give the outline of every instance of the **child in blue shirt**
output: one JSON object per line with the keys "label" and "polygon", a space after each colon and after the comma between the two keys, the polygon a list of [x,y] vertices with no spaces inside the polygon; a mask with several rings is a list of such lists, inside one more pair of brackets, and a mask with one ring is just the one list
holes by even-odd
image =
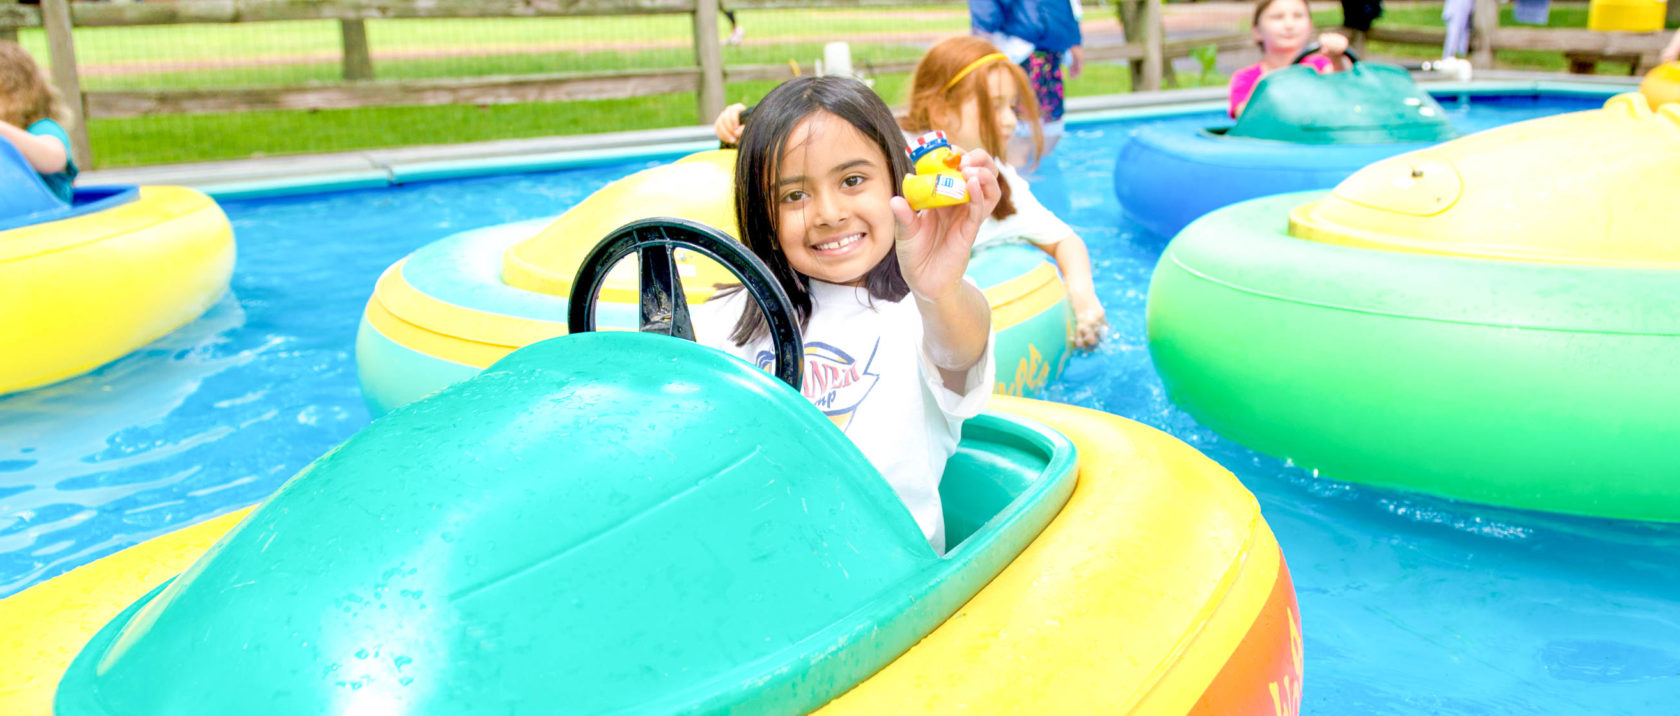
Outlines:
{"label": "child in blue shirt", "polygon": [[1012,61],[1023,68],[1039,104],[1040,134],[1035,136],[1026,132],[1026,123],[1017,126],[1024,130],[1010,141],[1008,163],[1023,167],[1035,164],[1052,151],[1062,135],[1065,92],[1063,75],[1070,79],[1079,77],[1083,66],[1081,20],[1082,8],[1078,0],[969,0],[971,28],[974,33],[988,40]]}
{"label": "child in blue shirt", "polygon": [[22,47],[12,42],[0,41],[0,137],[12,144],[42,178],[49,189],[62,201],[70,204],[72,196],[71,184],[79,171],[71,157],[69,137],[61,122],[69,119],[68,109],[42,69]]}

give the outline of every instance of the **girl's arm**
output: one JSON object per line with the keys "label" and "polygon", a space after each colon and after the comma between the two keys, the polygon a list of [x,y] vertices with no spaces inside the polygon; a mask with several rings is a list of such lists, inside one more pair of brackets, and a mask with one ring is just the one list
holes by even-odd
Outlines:
{"label": "girl's arm", "polygon": [[1677,30],[1675,34],[1669,43],[1661,53],[1660,57],[1663,62],[1674,62],[1680,59],[1680,30]]}
{"label": "girl's arm", "polygon": [[981,291],[972,284],[963,281],[954,294],[944,299],[932,300],[917,296],[915,300],[924,325],[924,348],[939,370],[943,385],[954,393],[963,394],[969,371],[982,359],[990,332],[990,307]]}
{"label": "girl's arm", "polygon": [[890,203],[899,225],[895,247],[902,273],[915,298],[924,325],[924,348],[941,373],[942,383],[954,392],[963,392],[968,371],[983,358],[991,328],[989,305],[978,288],[964,280],[969,254],[981,224],[1000,200],[995,161],[983,150],[973,150],[963,154],[962,165],[970,199],[967,203],[914,212],[902,196],[894,196]]}
{"label": "girl's arm", "polygon": [[1331,60],[1333,71],[1341,72],[1351,69],[1352,64],[1345,54],[1349,44],[1347,37],[1338,33],[1327,32],[1319,35],[1319,42],[1321,46],[1321,52]]}
{"label": "girl's arm", "polygon": [[1252,92],[1253,86],[1257,81],[1259,71],[1257,67],[1240,69],[1233,73],[1228,88],[1228,101],[1230,117],[1234,119],[1239,117],[1245,108]]}
{"label": "girl's arm", "polygon": [[1095,346],[1101,340],[1102,330],[1106,325],[1106,313],[1095,293],[1090,258],[1086,244],[1075,234],[1070,234],[1057,243],[1042,248],[1054,258],[1061,272],[1076,321],[1075,332],[1072,338],[1075,345],[1081,347]]}
{"label": "girl's arm", "polygon": [[68,162],[68,155],[62,142],[55,137],[32,134],[7,122],[0,121],[0,135],[15,146],[35,171],[41,174],[52,174],[64,171]]}

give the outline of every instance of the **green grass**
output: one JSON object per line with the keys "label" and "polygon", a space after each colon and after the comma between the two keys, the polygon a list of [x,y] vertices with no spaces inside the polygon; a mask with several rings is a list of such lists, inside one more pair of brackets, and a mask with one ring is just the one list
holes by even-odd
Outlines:
{"label": "green grass", "polygon": [[564,103],[528,103],[478,106],[454,105],[431,107],[377,107],[307,112],[279,111],[92,120],[88,129],[98,165],[102,168],[257,157],[301,153],[322,153],[392,147],[602,132],[604,117],[611,117],[614,130],[648,129],[671,126],[673,117],[693,117],[696,99],[692,93]]}
{"label": "green grass", "polygon": [[[99,167],[105,168],[249,158],[300,153],[323,153],[382,148],[596,133],[607,130],[626,131],[696,124],[696,98],[694,93],[676,93],[619,99],[489,105],[450,105],[426,107],[374,107],[303,112],[281,111],[139,117],[91,121],[89,131]],[[729,102],[754,102],[778,83],[771,81],[732,83],[726,93]],[[905,74],[880,77],[876,86],[891,94],[901,93]]]}
{"label": "green grass", "polygon": [[[89,126],[98,166],[107,168],[245,158],[302,153],[320,153],[393,147],[593,133],[604,131],[603,117],[610,117],[615,132],[696,124],[696,98],[690,92],[623,99],[477,106],[381,107],[303,112],[289,111],[160,116],[95,120]],[[1088,96],[1129,91],[1129,74],[1123,65],[1094,63],[1067,85],[1068,96]],[[874,88],[890,105],[901,106],[906,99],[907,73],[877,75]],[[725,92],[729,102],[755,102],[777,84],[773,81],[732,83]],[[1204,84],[1223,85],[1227,78],[1211,75]],[[1202,83],[1197,78],[1183,77],[1181,87]]]}
{"label": "green grass", "polygon": [[[710,123],[695,116],[695,99],[691,92],[624,99],[480,106],[376,107],[343,110],[287,111],[95,119],[89,128],[99,168],[589,133]],[[692,67],[689,17],[669,16],[368,21],[377,79],[392,80]],[[339,82],[339,25],[325,22],[84,29],[76,31],[84,84],[89,90],[204,89],[263,86],[331,85]],[[724,47],[725,62],[731,66],[797,63],[808,72],[826,40],[852,37],[856,66],[915,60],[926,40],[893,41],[894,33],[962,32],[968,25],[963,5],[934,9],[742,11],[739,16],[750,40],[779,39],[784,42]],[[1066,87],[1071,98],[1129,91],[1125,65],[1094,63]],[[1379,23],[1441,27],[1439,3],[1390,6]],[[1560,52],[1498,51],[1496,61],[1503,67],[1560,71],[1565,66]],[[1438,48],[1371,43],[1370,54],[1422,60],[1438,55]],[[1584,27],[1585,5],[1553,4],[1550,27]],[[876,89],[892,106],[903,106],[905,74],[877,76]],[[732,83],[726,91],[730,101],[757,101],[774,82]],[[25,29],[19,39],[42,57],[46,55],[41,31]],[[1215,73],[1205,78],[1182,76],[1177,86],[1223,85],[1228,79]],[[1339,24],[1339,12],[1317,13],[1315,21],[1326,27]],[[206,63],[209,68],[181,68],[181,63]],[[1627,71],[1605,63],[1601,72]],[[1509,8],[1503,8],[1504,24],[1512,24]]]}
{"label": "green grass", "polygon": [[[405,80],[576,72],[693,68],[693,51],[685,47],[634,51],[550,52],[376,61],[375,76],[381,80]],[[89,91],[118,90],[202,89],[333,84],[341,81],[341,66],[337,59],[321,62],[122,75],[84,76],[83,87]],[[726,65],[782,65],[792,58],[808,70],[812,60],[822,55],[822,43],[803,42],[764,46],[730,47],[723,52]],[[854,62],[859,68],[871,63],[914,61],[924,49],[917,45],[862,43],[853,45]]]}
{"label": "green grass", "polygon": [[[480,106],[374,107],[347,110],[281,111],[95,119],[88,124],[97,167],[114,167],[530,137],[665,127],[697,123],[692,93],[622,99]],[[623,17],[372,20],[367,23],[376,79],[396,81],[446,78],[693,67],[692,23],[685,14]],[[75,34],[83,87],[89,90],[158,90],[330,85],[340,82],[340,26],[331,20],[275,23],[79,29]],[[828,40],[851,38],[856,67],[916,60],[926,40],[893,41],[894,34],[960,33],[968,27],[966,7],[955,4],[940,8],[874,8],[867,10],[744,11],[738,14],[750,44],[722,48],[726,65],[785,65],[791,60],[808,72]],[[775,85],[771,82],[735,83],[726,90],[733,99],[756,99]],[[38,29],[23,29],[19,41],[43,62],[47,56],[44,34]],[[883,76],[877,87],[896,101],[903,85],[903,76]],[[720,36],[728,32],[728,23],[719,16]]]}
{"label": "green grass", "polygon": [[[686,14],[605,17],[369,20],[366,26],[372,51],[442,50],[550,45],[591,45],[637,43],[669,43],[687,50],[692,34],[692,23]],[[84,66],[131,63],[241,59],[319,55],[336,59],[340,49],[340,33],[337,21],[296,21],[271,23],[81,28],[75,34],[79,62]],[[943,8],[871,8],[867,12],[850,10],[816,10],[740,11],[737,15],[749,38],[804,38],[817,43],[850,35],[901,32],[966,32],[968,15],[961,4]],[[23,28],[18,41],[39,58],[47,57],[44,33],[39,28]],[[719,16],[720,37],[728,32],[728,24]]]}
{"label": "green grass", "polygon": [[[368,21],[376,78],[393,80],[692,67],[691,24],[686,16],[662,15],[633,17]],[[280,86],[338,82],[341,74],[339,29],[335,22],[302,21],[281,23],[81,29],[76,36],[83,87],[88,90],[153,90]],[[906,21],[902,9],[861,15],[857,12],[809,10],[768,13],[741,12],[739,17],[754,43],[723,48],[725,64],[783,64],[793,59],[808,67],[828,40],[851,37],[857,64],[914,60],[922,50],[919,45],[893,42],[883,34],[961,32],[967,26],[967,14],[954,7]],[[19,41],[43,61],[47,57],[43,32],[25,28]],[[766,39],[786,41],[757,45]]]}

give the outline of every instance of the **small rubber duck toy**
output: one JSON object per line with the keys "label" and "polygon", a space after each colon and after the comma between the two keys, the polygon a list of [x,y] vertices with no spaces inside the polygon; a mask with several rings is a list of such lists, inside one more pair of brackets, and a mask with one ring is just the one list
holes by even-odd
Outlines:
{"label": "small rubber duck toy", "polygon": [[952,149],[944,132],[936,130],[920,135],[907,149],[916,172],[903,178],[903,195],[913,210],[919,210],[965,203],[969,200],[966,190],[966,180],[960,169],[961,155]]}

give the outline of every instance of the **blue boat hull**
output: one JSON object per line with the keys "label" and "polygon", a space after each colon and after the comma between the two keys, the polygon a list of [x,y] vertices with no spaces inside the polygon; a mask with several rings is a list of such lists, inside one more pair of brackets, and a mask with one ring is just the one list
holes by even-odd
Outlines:
{"label": "blue boat hull", "polygon": [[1414,142],[1366,145],[1301,145],[1277,141],[1223,136],[1205,131],[1187,132],[1179,125],[1140,127],[1120,151],[1115,170],[1115,189],[1125,217],[1157,236],[1168,239],[1205,213],[1248,199],[1280,193],[1331,188],[1353,172],[1377,160],[1430,146],[1435,142]]}

